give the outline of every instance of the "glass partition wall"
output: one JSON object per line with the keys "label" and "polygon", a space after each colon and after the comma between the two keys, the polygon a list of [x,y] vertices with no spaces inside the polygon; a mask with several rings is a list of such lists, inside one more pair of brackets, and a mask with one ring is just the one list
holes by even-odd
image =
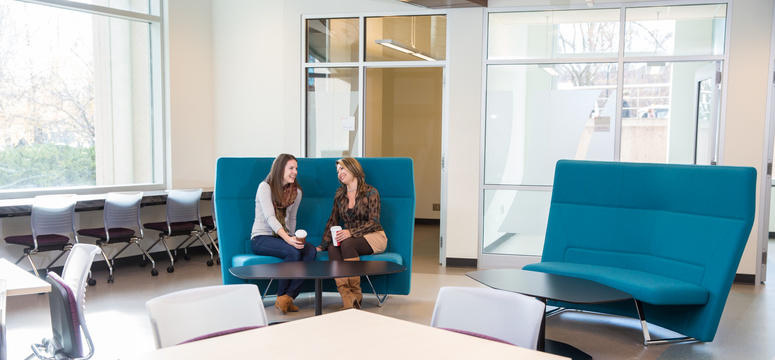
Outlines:
{"label": "glass partition wall", "polygon": [[571,159],[694,164],[716,164],[718,155],[721,73],[725,59],[726,3],[696,5],[604,8],[550,11],[489,12],[487,23],[487,51],[485,63],[485,111],[484,116],[480,216],[480,266],[520,266],[540,260],[548,217],[555,163],[560,159]]}

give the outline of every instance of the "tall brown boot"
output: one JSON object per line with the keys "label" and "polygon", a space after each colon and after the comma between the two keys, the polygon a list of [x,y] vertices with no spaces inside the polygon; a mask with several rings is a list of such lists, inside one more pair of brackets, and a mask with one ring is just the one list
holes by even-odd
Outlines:
{"label": "tall brown boot", "polygon": [[[347,278],[347,285],[351,294],[352,294],[352,299],[354,303],[353,307],[360,309],[360,306],[363,298],[360,285],[360,276],[355,277],[351,277]],[[345,261],[358,261],[361,259],[358,257],[343,259]]]}
{"label": "tall brown boot", "polygon": [[352,309],[355,301],[355,298],[350,289],[349,282],[349,278],[335,278],[335,282],[338,290],[342,299],[342,310],[347,309]]}
{"label": "tall brown boot", "polygon": [[357,302],[353,305],[360,310],[363,297],[360,284],[361,279],[359,275],[355,277],[349,277],[348,280],[350,290],[354,297]]}

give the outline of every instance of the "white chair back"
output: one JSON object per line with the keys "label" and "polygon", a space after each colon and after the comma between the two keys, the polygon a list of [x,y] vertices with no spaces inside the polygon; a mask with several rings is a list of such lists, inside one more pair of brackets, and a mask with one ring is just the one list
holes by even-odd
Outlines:
{"label": "white chair back", "polygon": [[94,257],[100,253],[100,249],[97,245],[79,243],[74,245],[69,254],[65,262],[62,274],[63,281],[74,291],[78,305],[85,310],[85,295],[88,277]]}
{"label": "white chair back", "polygon": [[183,290],[158,297],[145,302],[149,314],[157,348],[161,348],[178,344],[201,336],[245,327],[266,326],[267,320],[262,300],[257,286],[250,284],[241,284],[237,285],[220,285]]}
{"label": "white chair back", "polygon": [[456,287],[441,287],[436,302],[431,323],[433,327],[461,330],[488,336],[522,347],[530,349],[536,349],[541,323],[544,316],[545,304],[535,298],[515,293],[488,288]]}

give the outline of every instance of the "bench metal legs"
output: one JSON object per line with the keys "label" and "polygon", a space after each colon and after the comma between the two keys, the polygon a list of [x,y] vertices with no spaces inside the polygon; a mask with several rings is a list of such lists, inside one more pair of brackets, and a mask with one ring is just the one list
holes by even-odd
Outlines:
{"label": "bench metal legs", "polygon": [[678,343],[690,341],[698,341],[691,337],[682,337],[662,339],[656,339],[652,340],[649,333],[646,320],[642,302],[638,300],[634,300],[642,328],[644,340],[644,346],[652,345],[656,345]]}

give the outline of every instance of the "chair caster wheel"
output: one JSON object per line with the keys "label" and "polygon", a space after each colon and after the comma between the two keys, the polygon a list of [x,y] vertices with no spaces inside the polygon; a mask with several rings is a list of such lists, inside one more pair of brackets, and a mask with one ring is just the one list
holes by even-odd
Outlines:
{"label": "chair caster wheel", "polygon": [[168,266],[166,270],[169,273],[173,273],[174,271],[174,266]]}
{"label": "chair caster wheel", "polygon": [[108,280],[106,281],[109,283],[113,283],[114,281],[114,280],[113,276],[109,276]]}
{"label": "chair caster wheel", "polygon": [[157,269],[155,268],[154,267],[151,271],[151,275],[154,276],[158,276],[159,273]]}
{"label": "chair caster wheel", "polygon": [[89,278],[87,281],[88,285],[91,286],[95,286],[96,284],[96,280],[92,278]]}
{"label": "chair caster wheel", "polygon": [[214,265],[214,263],[212,259],[211,259],[209,260],[208,260],[206,264],[207,264],[208,268],[209,267]]}
{"label": "chair caster wheel", "polygon": [[185,254],[184,254],[183,258],[187,261],[189,261],[191,259],[189,255],[187,253]]}

